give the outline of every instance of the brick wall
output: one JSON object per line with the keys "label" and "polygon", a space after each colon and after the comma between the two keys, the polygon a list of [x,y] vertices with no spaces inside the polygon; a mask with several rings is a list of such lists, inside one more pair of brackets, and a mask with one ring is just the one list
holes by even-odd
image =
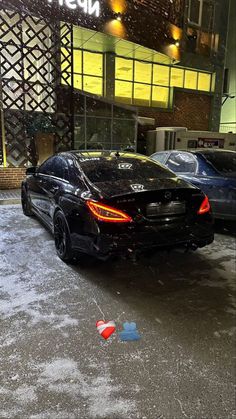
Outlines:
{"label": "brick wall", "polygon": [[174,107],[173,111],[168,112],[158,111],[151,109],[146,108],[139,111],[140,116],[144,116],[148,117],[155,118],[157,128],[158,127],[173,126],[185,127],[191,130],[197,130],[208,131],[210,123],[211,107],[212,96],[204,94],[189,93],[185,92],[176,91],[174,101]]}
{"label": "brick wall", "polygon": [[20,188],[22,180],[25,178],[26,169],[24,168],[0,168],[0,190],[13,189],[15,189]]}

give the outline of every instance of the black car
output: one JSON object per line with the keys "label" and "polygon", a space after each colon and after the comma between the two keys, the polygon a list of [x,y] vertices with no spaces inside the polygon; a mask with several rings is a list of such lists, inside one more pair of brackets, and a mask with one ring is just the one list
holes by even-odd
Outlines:
{"label": "black car", "polygon": [[145,156],[132,153],[123,153],[108,151],[92,151],[88,152],[73,151],[58,154],[50,158],[37,168],[27,168],[27,178],[22,184],[22,205],[24,214],[28,216],[35,214],[47,225],[54,235],[57,254],[63,261],[69,261],[76,257],[86,254],[105,260],[115,254],[134,254],[139,251],[152,248],[168,248],[182,245],[188,248],[195,249],[211,243],[214,239],[212,215],[208,199],[199,189],[178,178],[174,173]]}

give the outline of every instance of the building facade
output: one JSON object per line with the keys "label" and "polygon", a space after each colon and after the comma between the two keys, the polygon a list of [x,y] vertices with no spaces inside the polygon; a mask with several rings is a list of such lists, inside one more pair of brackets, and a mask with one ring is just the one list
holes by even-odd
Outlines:
{"label": "building facade", "polygon": [[10,173],[23,173],[25,166],[38,163],[51,153],[66,149],[111,148],[117,149],[138,148],[145,137],[145,131],[151,126],[185,126],[189,129],[204,130],[219,130],[222,93],[224,56],[228,17],[228,1],[204,0],[97,0],[40,0],[33,2],[29,0],[0,0],[0,105],[1,109],[0,156],[2,187],[9,184]]}
{"label": "building facade", "polygon": [[230,6],[229,25],[226,56],[225,69],[225,75],[226,75],[224,87],[225,87],[222,104],[221,122],[220,131],[226,133],[231,132],[236,133],[236,54],[233,52],[236,51],[236,32],[235,28],[236,22],[236,1],[231,0]]}

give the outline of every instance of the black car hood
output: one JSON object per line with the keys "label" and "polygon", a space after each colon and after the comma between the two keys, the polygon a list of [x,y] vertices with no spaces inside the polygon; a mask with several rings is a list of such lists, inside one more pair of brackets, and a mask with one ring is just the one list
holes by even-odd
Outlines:
{"label": "black car hood", "polygon": [[194,189],[199,190],[196,187],[177,177],[172,178],[152,179],[143,179],[142,182],[136,182],[133,180],[121,180],[109,182],[99,182],[94,185],[97,191],[99,191],[104,197],[109,198],[125,195],[149,191],[168,189]]}

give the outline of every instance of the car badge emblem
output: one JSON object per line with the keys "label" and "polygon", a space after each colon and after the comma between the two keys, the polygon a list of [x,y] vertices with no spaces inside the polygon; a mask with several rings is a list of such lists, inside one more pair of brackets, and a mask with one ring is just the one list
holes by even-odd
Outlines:
{"label": "car badge emblem", "polygon": [[140,191],[144,189],[144,185],[140,184],[132,184],[131,187],[134,191]]}
{"label": "car badge emblem", "polygon": [[125,163],[121,163],[118,165],[119,169],[123,169],[128,170],[132,169],[132,164]]}
{"label": "car badge emblem", "polygon": [[165,192],[164,196],[166,200],[167,199],[170,200],[172,196],[171,192],[167,192],[169,191]]}

